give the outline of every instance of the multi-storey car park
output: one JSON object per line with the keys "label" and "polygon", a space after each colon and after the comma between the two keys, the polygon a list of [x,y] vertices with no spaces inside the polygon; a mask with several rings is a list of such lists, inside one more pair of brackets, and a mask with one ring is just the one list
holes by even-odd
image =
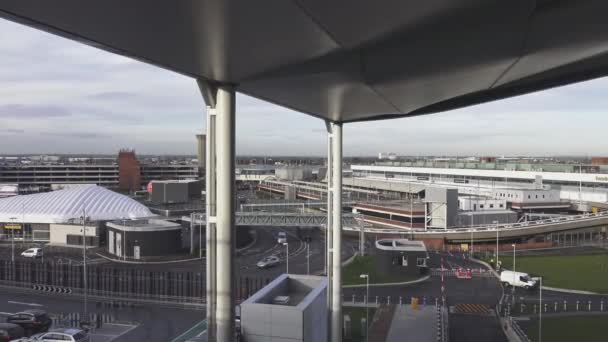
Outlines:
{"label": "multi-storey car park", "polygon": [[[109,188],[119,188],[120,166],[116,164],[109,165],[103,164],[68,164],[64,165],[58,164],[10,164],[8,165],[0,165],[0,184],[19,184],[19,193],[30,193],[44,191],[70,184],[93,184]],[[139,176],[142,184],[146,184],[151,181],[167,179],[180,180],[199,179],[199,170],[198,165],[194,164],[179,165],[143,163],[140,166]]]}

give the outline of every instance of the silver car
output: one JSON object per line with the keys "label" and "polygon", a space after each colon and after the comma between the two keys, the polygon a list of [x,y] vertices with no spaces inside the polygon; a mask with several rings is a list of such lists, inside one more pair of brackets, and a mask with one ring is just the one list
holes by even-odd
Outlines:
{"label": "silver car", "polygon": [[24,342],[63,342],[67,341],[76,342],[90,342],[90,338],[88,334],[84,331],[80,329],[74,328],[58,328],[45,333],[36,334],[27,339],[17,340]]}
{"label": "silver car", "polygon": [[267,268],[275,266],[280,263],[280,259],[276,256],[272,255],[274,256],[268,256],[264,258],[261,260],[256,264],[258,268]]}

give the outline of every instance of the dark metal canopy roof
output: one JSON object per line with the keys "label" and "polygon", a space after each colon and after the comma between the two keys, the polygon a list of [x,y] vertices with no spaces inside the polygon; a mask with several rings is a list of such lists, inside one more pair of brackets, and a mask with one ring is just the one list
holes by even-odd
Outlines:
{"label": "dark metal canopy roof", "polygon": [[70,38],[87,44],[211,82],[236,84],[240,92],[319,117],[339,122],[380,119],[437,112],[602,76],[608,74],[608,0],[262,0],[185,0],[171,1],[149,0],[113,0],[93,1],[71,0],[46,1],[32,0],[0,0],[0,16]]}

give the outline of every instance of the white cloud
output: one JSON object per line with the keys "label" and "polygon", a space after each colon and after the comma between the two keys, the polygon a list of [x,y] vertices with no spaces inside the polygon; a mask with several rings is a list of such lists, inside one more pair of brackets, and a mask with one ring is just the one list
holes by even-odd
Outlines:
{"label": "white cloud", "polygon": [[[193,79],[40,31],[6,21],[0,21],[0,138],[19,138],[19,143],[4,143],[0,145],[0,153],[115,153],[120,147],[134,147],[141,153],[193,154],[195,150],[194,135],[204,129],[204,104]],[[440,114],[385,121],[345,124],[345,155],[374,155],[382,150],[407,155],[442,154],[458,155],[509,154],[607,154],[608,145],[603,139],[608,120],[604,112],[608,106],[608,78]],[[324,155],[326,151],[325,125],[321,120],[239,94],[237,98],[237,152],[241,154],[294,155]]]}

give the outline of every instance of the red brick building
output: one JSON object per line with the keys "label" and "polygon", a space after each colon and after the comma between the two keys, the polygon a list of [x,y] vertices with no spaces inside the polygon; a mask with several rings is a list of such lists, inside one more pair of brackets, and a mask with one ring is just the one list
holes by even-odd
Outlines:
{"label": "red brick building", "polygon": [[119,174],[119,189],[125,191],[133,192],[141,189],[141,179],[140,164],[136,157],[134,150],[122,149],[124,150],[120,150],[118,158]]}

